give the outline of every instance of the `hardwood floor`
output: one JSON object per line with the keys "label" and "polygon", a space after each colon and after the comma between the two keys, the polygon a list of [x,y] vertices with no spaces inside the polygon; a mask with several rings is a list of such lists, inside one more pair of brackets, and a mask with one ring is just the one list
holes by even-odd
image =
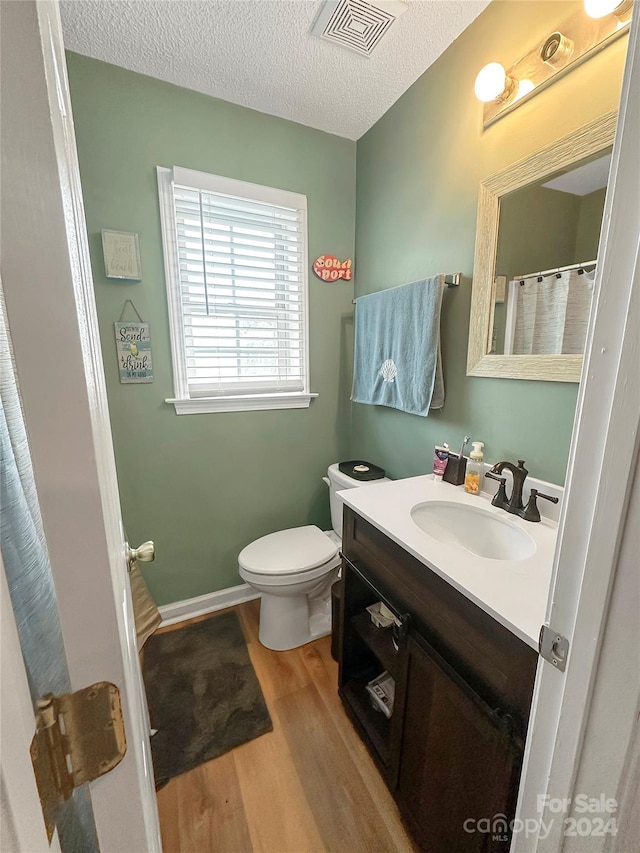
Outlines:
{"label": "hardwood floor", "polygon": [[[233,608],[239,615],[251,659],[261,685],[275,729],[171,781],[157,794],[164,853],[324,853],[412,853],[415,849],[404,830],[394,802],[358,735],[345,715],[337,693],[337,665],[330,656],[330,638],[324,638],[292,651],[272,652],[258,642],[259,601],[252,601]],[[174,630],[178,625],[159,630]]]}

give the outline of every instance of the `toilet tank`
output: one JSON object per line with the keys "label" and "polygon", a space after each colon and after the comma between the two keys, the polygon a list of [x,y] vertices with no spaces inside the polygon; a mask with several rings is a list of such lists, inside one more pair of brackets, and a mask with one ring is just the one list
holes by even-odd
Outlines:
{"label": "toilet tank", "polygon": [[374,484],[388,481],[390,479],[386,477],[364,482],[355,479],[345,474],[339,470],[339,463],[334,463],[328,467],[328,478],[325,478],[330,490],[330,503],[332,526],[333,530],[341,537],[342,533],[343,509],[343,501],[337,496],[336,492],[349,488],[363,487]]}

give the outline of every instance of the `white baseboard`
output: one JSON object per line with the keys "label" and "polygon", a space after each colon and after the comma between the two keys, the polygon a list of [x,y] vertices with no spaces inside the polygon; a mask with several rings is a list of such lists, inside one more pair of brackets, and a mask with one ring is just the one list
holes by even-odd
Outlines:
{"label": "white baseboard", "polygon": [[198,616],[210,613],[260,597],[260,593],[256,591],[247,584],[242,584],[237,586],[206,594],[193,598],[159,606],[159,610],[163,620],[160,627],[171,625]]}

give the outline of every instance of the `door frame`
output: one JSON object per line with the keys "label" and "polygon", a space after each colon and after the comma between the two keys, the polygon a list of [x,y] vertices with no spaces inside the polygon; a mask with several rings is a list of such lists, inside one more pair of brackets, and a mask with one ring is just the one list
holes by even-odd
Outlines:
{"label": "door frame", "polygon": [[[640,382],[638,378],[640,313],[640,165],[637,154],[640,144],[640,10],[636,9],[632,22],[599,251],[594,298],[596,309],[592,311],[578,400],[550,592],[545,623],[570,640],[569,658],[564,674],[540,657],[516,817],[536,830],[529,835],[517,834],[512,845],[513,853],[559,853],[564,847],[564,814],[538,808],[539,795],[571,801],[577,793],[600,794],[574,790],[589,715],[600,653],[610,612],[609,606],[633,483],[640,435]],[[629,742],[630,732],[620,729],[610,733],[624,751]],[[628,522],[625,535],[637,535],[637,528]],[[541,818],[552,827],[548,835],[540,823]],[[603,793],[610,797],[618,795],[618,790]]]}
{"label": "door frame", "polygon": [[75,139],[59,11],[56,0],[23,0],[2,5],[2,130],[2,274],[7,313],[41,513],[55,587],[72,688],[78,689],[100,680],[112,681],[120,688],[127,739],[127,755],[113,771],[89,785],[101,851],[162,851],[146,714],[124,546],[124,539]]}

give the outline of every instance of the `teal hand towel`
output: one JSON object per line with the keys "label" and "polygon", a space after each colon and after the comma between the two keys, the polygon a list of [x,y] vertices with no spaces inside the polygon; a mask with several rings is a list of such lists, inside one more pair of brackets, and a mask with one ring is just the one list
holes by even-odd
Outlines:
{"label": "teal hand towel", "polygon": [[442,408],[444,404],[444,384],[442,374],[440,350],[440,316],[444,283],[444,274],[361,297],[356,300],[355,321],[354,371],[351,400],[355,402],[392,407],[412,414],[427,416],[430,409]]}

